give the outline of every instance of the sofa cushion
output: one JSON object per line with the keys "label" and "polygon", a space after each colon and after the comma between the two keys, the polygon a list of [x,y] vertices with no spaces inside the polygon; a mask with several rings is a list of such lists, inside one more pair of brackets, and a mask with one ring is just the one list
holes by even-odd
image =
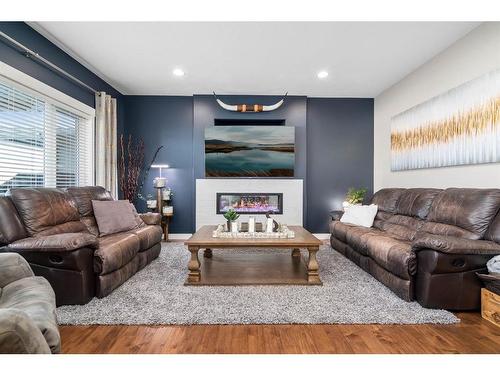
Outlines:
{"label": "sofa cushion", "polygon": [[[69,194],[63,190],[51,188],[17,188],[10,190],[9,194],[29,234],[33,236],[39,234],[54,234],[58,232],[57,226],[65,224],[62,230],[74,232],[87,230],[79,220],[79,214],[75,203]],[[66,228],[71,226],[71,231]]]}
{"label": "sofa cushion", "polygon": [[400,215],[410,216],[425,219],[429,212],[432,203],[435,197],[442,191],[441,189],[419,188],[413,188],[409,189],[406,189],[401,195],[396,207],[396,213]]}
{"label": "sofa cushion", "polygon": [[377,205],[379,211],[383,211],[393,213],[395,213],[398,202],[401,196],[405,189],[397,188],[388,188],[386,189],[382,189],[375,193],[372,199],[371,203]]}
{"label": "sofa cushion", "polygon": [[346,242],[346,234],[348,229],[355,227],[354,225],[350,224],[346,224],[339,221],[332,221],[330,225],[330,230],[333,236],[339,240],[343,242]]}
{"label": "sofa cushion", "polygon": [[96,248],[98,244],[96,237],[88,233],[64,233],[48,236],[30,237],[13,242],[7,246],[7,250],[11,250],[16,252],[23,251],[37,250],[38,251],[71,251],[85,247]]}
{"label": "sofa cushion", "polygon": [[385,233],[375,228],[351,227],[346,233],[346,243],[352,248],[358,252],[366,256],[368,255],[367,246],[367,242],[369,237],[378,235],[382,235]]}
{"label": "sofa cushion", "polygon": [[418,231],[423,225],[424,221],[410,216],[398,215],[394,215],[388,219],[389,220],[384,221],[380,229],[388,233],[393,237],[399,238],[408,241],[412,241],[415,237]]}
{"label": "sofa cushion", "polygon": [[103,187],[99,186],[88,186],[86,187],[71,187],[67,188],[67,192],[71,195],[75,202],[77,206],[79,213],[82,217],[88,217],[93,216],[93,211],[92,200],[104,201],[108,201],[113,200],[112,194]]}
{"label": "sofa cushion", "polygon": [[98,238],[99,245],[98,249],[94,252],[94,269],[96,273],[103,275],[114,271],[120,268],[132,260],[140,250],[140,241],[138,236],[132,233],[117,233],[107,236]]}
{"label": "sofa cushion", "polygon": [[94,200],[92,202],[94,214],[99,230],[99,235],[104,236],[116,233],[125,232],[129,230],[137,228],[138,224],[136,220],[136,214],[135,209],[131,203],[127,200],[109,201],[100,201]]}
{"label": "sofa cushion", "polygon": [[499,243],[500,243],[500,210],[490,225],[486,234],[485,235],[485,239]]}
{"label": "sofa cushion", "polygon": [[426,233],[420,232],[416,239],[412,243],[412,249],[415,251],[430,249],[438,251],[442,253],[474,255],[496,255],[500,254],[500,245],[493,241],[477,240],[473,240],[454,237],[434,235]]}
{"label": "sofa cushion", "polygon": [[140,247],[139,251],[144,251],[148,249],[157,243],[161,242],[162,236],[163,235],[162,228],[158,225],[148,225],[143,227],[135,229],[128,231],[128,233],[132,233],[136,235],[139,239],[140,243]]}
{"label": "sofa cushion", "polygon": [[[479,239],[483,237],[493,219],[499,210],[500,206],[500,189],[477,189],[455,188],[449,188],[440,193],[434,200],[427,219],[430,222],[445,224],[458,227],[468,232],[466,238]],[[441,233],[430,232],[430,233],[441,234]],[[469,235],[471,232],[473,236]]]}
{"label": "sofa cushion", "polygon": [[0,297],[0,308],[13,309],[17,309],[27,314],[35,323],[43,335],[53,353],[59,352],[60,348],[60,338],[55,311],[55,295],[48,281],[42,277],[29,277],[20,279],[9,284],[2,289],[2,293]]}
{"label": "sofa cushion", "polygon": [[148,213],[144,213],[138,214],[143,223],[147,225],[160,225],[161,223],[162,218],[161,214],[157,213],[147,212]]}
{"label": "sofa cushion", "polygon": [[361,226],[368,228],[372,227],[374,219],[377,213],[378,207],[373,204],[369,205],[352,205],[345,208],[344,215],[339,220],[344,223],[349,223]]}
{"label": "sofa cushion", "polygon": [[377,235],[379,236],[369,236],[366,241],[367,252],[369,257],[373,259],[376,263],[388,271],[404,279],[409,280],[411,276],[415,274],[416,270],[416,256],[411,250],[411,245],[409,242],[390,237],[385,235],[383,236]]}
{"label": "sofa cushion", "polygon": [[15,207],[9,197],[0,197],[0,245],[4,245],[19,239],[27,237],[27,234]]}

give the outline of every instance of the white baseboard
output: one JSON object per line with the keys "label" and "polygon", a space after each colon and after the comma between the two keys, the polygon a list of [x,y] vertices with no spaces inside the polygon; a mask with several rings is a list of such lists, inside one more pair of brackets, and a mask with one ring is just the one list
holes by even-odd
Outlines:
{"label": "white baseboard", "polygon": [[169,235],[169,239],[176,240],[187,240],[193,234],[189,233],[170,233]]}
{"label": "white baseboard", "polygon": [[[193,234],[187,233],[172,233],[170,234],[169,235],[169,239],[176,240],[186,240]],[[328,233],[313,233],[314,236],[320,240],[325,240],[330,238],[330,234]]]}

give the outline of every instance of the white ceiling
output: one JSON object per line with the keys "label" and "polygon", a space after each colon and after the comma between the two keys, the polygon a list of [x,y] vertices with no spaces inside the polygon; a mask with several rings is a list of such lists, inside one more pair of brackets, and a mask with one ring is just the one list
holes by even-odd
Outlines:
{"label": "white ceiling", "polygon": [[[40,22],[29,24],[124,94],[147,95],[186,95],[211,93],[280,95],[288,91],[289,95],[303,95],[319,97],[374,97],[401,79],[477,26],[478,22],[362,22],[296,23],[288,22],[252,23],[103,22]],[[321,81],[315,76],[319,70],[327,70],[330,75]],[[184,77],[173,77],[173,68],[182,68],[186,73]]]}

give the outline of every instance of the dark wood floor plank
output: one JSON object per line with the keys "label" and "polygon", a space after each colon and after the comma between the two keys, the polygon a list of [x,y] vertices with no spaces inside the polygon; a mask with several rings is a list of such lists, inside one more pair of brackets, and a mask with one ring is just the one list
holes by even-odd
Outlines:
{"label": "dark wood floor plank", "polygon": [[458,324],[450,325],[257,325],[203,325],[181,326],[60,326],[63,353],[227,353],[233,354],[256,353],[378,353],[500,353],[500,328],[482,319],[479,313],[463,313],[457,314],[462,321]]}

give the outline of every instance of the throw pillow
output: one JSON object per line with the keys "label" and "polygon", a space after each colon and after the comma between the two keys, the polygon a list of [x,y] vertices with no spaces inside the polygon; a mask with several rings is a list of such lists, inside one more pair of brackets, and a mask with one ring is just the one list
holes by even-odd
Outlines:
{"label": "throw pillow", "polygon": [[376,215],[378,210],[378,206],[374,204],[368,205],[353,205],[345,208],[345,211],[343,215],[340,220],[341,222],[346,223],[357,225],[365,227],[372,227],[374,219]]}
{"label": "throw pillow", "polygon": [[135,217],[136,213],[131,208],[130,202],[126,200],[106,201],[92,200],[92,203],[94,214],[99,231],[100,237],[116,233],[123,232],[139,227]]}

